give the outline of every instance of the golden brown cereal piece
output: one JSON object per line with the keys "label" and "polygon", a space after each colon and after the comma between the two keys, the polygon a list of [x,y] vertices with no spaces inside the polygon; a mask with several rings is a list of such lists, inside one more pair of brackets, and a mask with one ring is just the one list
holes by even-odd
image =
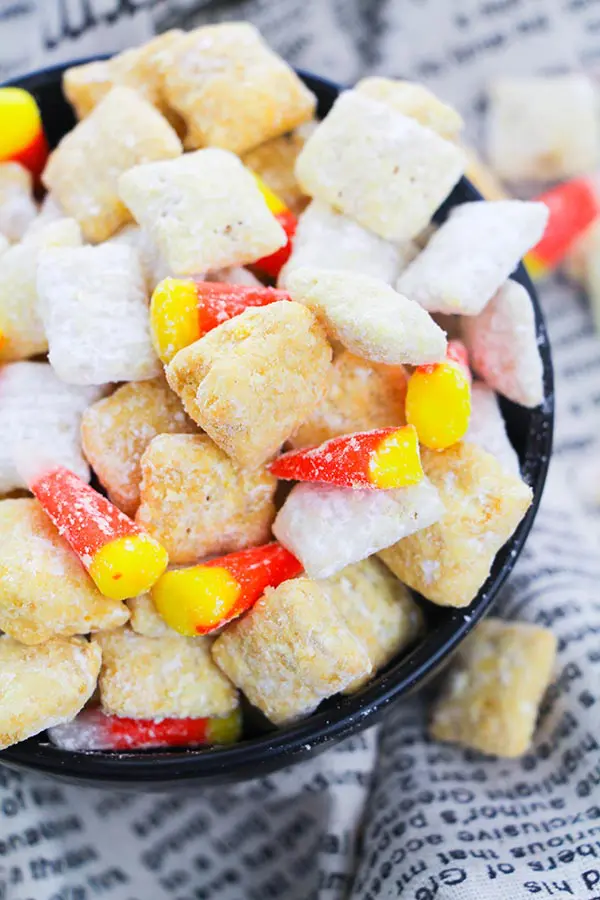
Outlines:
{"label": "golden brown cereal piece", "polygon": [[0,750],[54,726],[71,720],[83,707],[95,690],[101,659],[101,648],[80,638],[53,639],[38,647],[27,647],[5,634],[0,639]]}
{"label": "golden brown cereal piece", "polygon": [[344,350],[334,358],[328,391],[320,404],[289,440],[292,447],[297,448],[320,444],[336,436],[391,426],[398,426],[406,423],[404,414],[407,376],[404,368],[368,362]]}
{"label": "golden brown cereal piece", "polygon": [[246,470],[240,468],[206,435],[173,435],[163,434],[153,439],[141,459],[142,479],[140,489],[141,502],[135,519],[166,548],[172,564],[193,563],[205,556],[231,552],[266,541],[275,515],[273,500],[277,480],[264,469]]}
{"label": "golden brown cereal piece", "polygon": [[449,674],[444,678],[444,688],[433,710],[430,732],[433,739],[458,743],[485,753],[506,757],[518,757],[530,747],[540,702],[550,681],[556,654],[556,637],[548,630],[525,622],[507,622],[491,617],[479,624],[473,634],[462,644],[454,658]]}
{"label": "golden brown cereal piece", "polygon": [[331,350],[322,327],[312,312],[296,303],[280,301],[261,308],[250,309],[220,326],[176,355],[166,370],[169,385],[179,394],[188,413],[213,439],[228,454],[242,466],[257,466],[268,460],[313,411],[324,395],[331,372]]}
{"label": "golden brown cereal piece", "polygon": [[305,577],[284,582],[276,589],[267,591],[246,616],[230,625],[215,641],[212,650],[216,663],[261,711],[275,724],[284,724],[311,713],[323,699],[340,691],[358,679],[369,675],[372,668],[364,645],[346,625],[335,604],[319,584]]}
{"label": "golden brown cereal piece", "polygon": [[97,242],[105,240],[131,219],[129,211],[119,198],[117,184],[120,174],[138,164],[177,157],[181,154],[182,148],[177,134],[157,110],[135,91],[126,87],[115,87],[102,99],[91,113],[63,138],[50,157],[41,179],[68,214],[78,221],[87,240]]}
{"label": "golden brown cereal piece", "polygon": [[272,138],[290,131],[313,117],[316,101],[314,96],[285,62],[266,45],[256,28],[245,21],[200,27],[187,34],[160,57],[166,101],[181,114],[187,126],[186,147],[192,149],[208,146],[220,147],[241,154]]}
{"label": "golden brown cereal piece", "polygon": [[16,162],[1,162],[0,167],[0,235],[6,237],[9,242],[15,242],[21,239],[28,228],[36,218],[37,208],[32,195],[32,175],[24,166]]}
{"label": "golden brown cereal piece", "polygon": [[145,593],[126,601],[130,611],[130,625],[133,631],[139,634],[147,637],[156,638],[177,634],[166,623],[157,611],[151,596],[149,593]]}
{"label": "golden brown cereal piece", "polygon": [[469,605],[488,576],[495,555],[513,533],[531,504],[532,491],[524,482],[510,473],[492,456],[477,445],[465,442],[456,444],[441,453],[422,448],[421,457],[424,471],[438,490],[447,512],[438,522],[379,553],[380,557],[398,578],[433,602],[441,606],[462,607]]}
{"label": "golden brown cereal piece", "polygon": [[83,119],[113,87],[119,85],[134,89],[159,110],[164,115],[169,115],[169,109],[162,95],[161,78],[157,64],[158,55],[177,42],[183,32],[177,28],[157,36],[139,47],[131,48],[106,60],[101,60],[69,68],[63,74],[63,92],[74,108],[79,119]]}
{"label": "golden brown cereal piece", "polygon": [[105,597],[99,592],[73,552],[45,515],[37,501],[33,499],[15,499],[0,501],[0,628],[22,643],[32,645],[39,644],[55,636],[67,637],[122,625],[130,617],[127,608],[120,602]]}
{"label": "golden brown cereal piece", "polygon": [[197,434],[198,428],[185,413],[178,398],[170,389],[162,377],[150,381],[129,383],[120,387],[110,396],[95,403],[86,410],[82,418],[81,434],[84,453],[113,502],[128,515],[134,515],[139,505],[139,488],[141,477],[140,458],[150,442],[156,435],[165,433],[182,434]]}
{"label": "golden brown cereal piece", "polygon": [[211,660],[211,639],[189,638],[174,634],[157,638],[144,637],[126,627],[94,636],[93,642],[101,646],[103,662],[99,680],[101,704],[105,712],[120,716],[140,718],[225,716],[238,706],[236,689]]}
{"label": "golden brown cereal piece", "polygon": [[294,170],[296,159],[317,122],[308,122],[291,132],[269,140],[245,154],[243,158],[244,164],[263,179],[266,183],[294,214],[299,215],[307,205],[310,199],[302,190],[296,179]]}
{"label": "golden brown cereal piece", "polygon": [[[342,571],[320,583],[328,592],[352,633],[364,644],[373,668],[372,674],[385,665],[399,652],[414,641],[423,628],[423,616],[409,590],[374,556],[346,567]],[[350,693],[358,689],[368,680],[369,676],[364,676],[351,683],[344,692]]]}
{"label": "golden brown cereal piece", "polygon": [[449,140],[456,140],[464,125],[463,119],[455,109],[442,101],[422,84],[407,81],[375,76],[371,76],[362,79],[358,82],[355,89],[362,94],[389,105],[401,113],[414,119],[424,126],[436,132],[442,137]]}

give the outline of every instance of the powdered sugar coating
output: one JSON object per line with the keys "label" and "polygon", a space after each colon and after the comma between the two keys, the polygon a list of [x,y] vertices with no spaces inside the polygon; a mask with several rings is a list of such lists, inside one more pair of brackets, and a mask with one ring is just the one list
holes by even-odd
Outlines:
{"label": "powdered sugar coating", "polygon": [[444,333],[421,307],[378,279],[348,272],[306,267],[293,271],[287,279],[286,286],[294,300],[307,306],[321,319],[329,334],[358,356],[371,361],[391,365],[409,364],[417,365],[439,361],[445,357],[446,341]]}
{"label": "powdered sugar coating", "polygon": [[37,215],[37,208],[32,195],[32,177],[29,171],[16,162],[1,162],[0,167],[0,231],[11,243],[20,240]]}
{"label": "powdered sugar coating", "polygon": [[372,276],[390,284],[394,283],[400,271],[402,254],[397,246],[362,227],[355,221],[337,212],[327,204],[314,199],[299,218],[290,258],[279,274],[278,285],[285,288],[287,278],[294,270],[305,266],[350,271]]}
{"label": "powdered sugar coating", "polygon": [[296,176],[304,192],[327,203],[385,239],[397,242],[408,241],[422,230],[464,172],[465,156],[458,147],[386,104],[354,91],[345,91],[336,100],[331,110],[307,141],[296,162]]}
{"label": "powdered sugar coating", "polygon": [[454,208],[446,221],[433,235],[425,248],[398,278],[397,289],[429,311],[454,314],[478,315],[516,267],[521,257],[539,241],[544,231],[548,217],[547,207],[543,203],[512,200],[466,202]]}
{"label": "powdered sugar coating", "polygon": [[269,589],[246,615],[229,626],[213,645],[212,652],[216,663],[261,711],[275,724],[281,725],[310,714],[324,698],[333,695],[358,679],[369,675],[372,667],[363,642],[351,632],[330,596],[320,585],[306,578],[299,578],[285,582],[276,589]]}
{"label": "powdered sugar coating", "polygon": [[0,639],[0,750],[50,728],[73,719],[92,695],[95,688],[101,660],[101,653],[98,647],[79,638],[53,639],[37,647],[27,647],[4,634]]}
{"label": "powdered sugar coating", "polygon": [[557,640],[550,630],[524,622],[506,622],[496,618],[489,618],[482,622],[460,647],[453,661],[442,692],[433,709],[430,731],[433,739],[460,743],[485,753],[508,757],[517,757],[525,753],[531,742],[539,706],[550,680],[555,660]]}
{"label": "powdered sugar coating", "polygon": [[472,384],[471,399],[471,416],[468,430],[464,439],[481,447],[496,458],[509,471],[516,475],[520,474],[519,460],[516,452],[510,442],[506,430],[505,424],[500,410],[496,393],[486,385],[481,382],[476,382]]}
{"label": "powdered sugar coating", "polygon": [[130,612],[130,627],[137,633],[144,636],[154,638],[161,638],[165,636],[176,634],[167,624],[157,611],[151,596],[148,592],[134,598],[130,598],[126,602]]}
{"label": "powdered sugar coating", "polygon": [[181,154],[182,148],[176,133],[158,111],[137,92],[128,87],[114,87],[98,104],[91,113],[63,138],[51,155],[42,176],[43,182],[68,214],[77,220],[86,239],[95,243],[105,240],[131,219],[129,212],[120,199],[117,190],[118,177],[133,166],[155,160],[175,158]]}
{"label": "powdered sugar coating", "polygon": [[273,500],[277,481],[263,468],[249,470],[240,468],[206,435],[163,435],[153,438],[141,459],[140,505],[135,520],[164,546],[172,564],[193,563],[206,556],[223,554],[266,542],[275,513]]}
{"label": "powdered sugar coating", "polygon": [[515,402],[527,407],[535,407],[544,400],[543,367],[538,344],[533,303],[528,291],[516,281],[509,278],[478,316],[465,318],[462,324],[463,337],[468,348],[473,368],[492,388]]}
{"label": "powdered sugar coating", "polygon": [[441,452],[421,448],[421,459],[425,473],[438,490],[446,511],[440,519],[429,527],[381,551],[380,557],[398,578],[428,599],[441,606],[462,607],[469,605],[488,575],[495,555],[512,534],[531,504],[532,492],[530,487],[509,472],[492,456],[477,445],[463,441]]}
{"label": "powdered sugar coating", "polygon": [[231,683],[212,661],[210,649],[212,641],[207,638],[187,638],[173,633],[158,639],[142,636],[127,627],[97,635],[93,640],[102,650],[102,667],[99,680],[101,704],[104,711],[116,715],[136,718],[191,717],[225,716],[238,706],[237,692]]}
{"label": "powdered sugar coating", "polygon": [[161,373],[161,366],[151,343],[146,290],[138,256],[131,247],[105,244],[95,247],[45,251],[40,257],[37,281],[42,317],[48,338],[50,362],[61,379],[72,384],[102,384],[114,381],[133,381],[150,379]]}
{"label": "powdered sugar coating", "polygon": [[445,513],[437,490],[426,477],[417,486],[385,491],[359,490],[307,483],[295,485],[273,523],[273,532],[278,540],[300,560],[309,576],[315,578],[327,578],[352,563],[357,562],[417,531],[431,525]]}
{"label": "powdered sugar coating", "polygon": [[354,89],[361,94],[389,105],[404,115],[413,118],[423,126],[432,130],[447,140],[456,141],[464,125],[463,119],[455,109],[442,101],[422,84],[408,81],[375,76],[370,76],[360,80]]}
{"label": "powdered sugar coating", "polygon": [[253,177],[234,154],[219,149],[207,149],[187,154],[176,160],[133,167],[119,179],[119,193],[139,223],[149,233],[160,249],[173,273],[185,275],[252,262],[281,248],[288,241],[284,230],[271,213]]}
{"label": "powdered sugar coating", "polygon": [[89,578],[74,553],[54,527],[35,499],[17,499],[0,501],[0,544],[2,551],[0,562],[0,628],[24,644],[39,644],[55,636],[70,636],[122,625],[130,617],[127,608],[120,602],[104,597]]}
{"label": "powdered sugar coating", "polygon": [[172,274],[170,269],[162,254],[146,230],[134,224],[125,226],[105,243],[130,246],[137,251],[145,280],[147,290],[150,294],[160,281]]}
{"label": "powdered sugar coating", "polygon": [[35,452],[42,448],[45,456],[73,471],[83,479],[89,480],[90,472],[81,450],[80,425],[84,410],[100,396],[101,389],[94,387],[76,387],[62,382],[47,363],[35,362],[16,362],[0,368],[0,432],[3,436],[0,442],[0,495],[27,486],[16,464],[25,452]]}
{"label": "powdered sugar coating", "polygon": [[308,138],[317,126],[317,120],[310,120],[288,133],[277,137],[263,143],[243,155],[242,159],[245,165],[259,176],[295,215],[299,215],[309,202],[309,198],[302,190],[295,176],[295,163]]}

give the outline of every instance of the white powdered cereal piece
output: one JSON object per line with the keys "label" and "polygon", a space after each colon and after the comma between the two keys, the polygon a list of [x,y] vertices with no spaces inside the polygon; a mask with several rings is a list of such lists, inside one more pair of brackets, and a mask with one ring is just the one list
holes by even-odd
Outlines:
{"label": "white powdered cereal piece", "polygon": [[4,634],[0,639],[0,750],[57,725],[72,720],[83,707],[95,690],[101,659],[101,649],[77,637],[66,639],[55,638],[38,647],[27,647]]}
{"label": "white powdered cereal piece", "polygon": [[0,233],[0,256],[11,246],[8,240],[4,235],[5,234]]}
{"label": "white powdered cereal piece", "polygon": [[160,281],[172,274],[170,269],[163,255],[145,229],[133,224],[124,227],[106,243],[129,246],[133,248],[138,253],[148,292],[151,293]]}
{"label": "white powdered cereal piece", "polygon": [[477,315],[514,270],[522,256],[539,241],[543,234],[548,216],[548,209],[543,203],[507,200],[469,202],[456,207],[445,222],[431,238],[425,248],[400,276],[396,288],[431,312]]}
{"label": "white powdered cereal piece", "polygon": [[130,625],[133,631],[146,637],[157,638],[177,634],[167,624],[157,611],[153,600],[150,593],[144,593],[134,598],[130,598],[126,602],[130,612]]}
{"label": "white powdered cereal piece", "polygon": [[64,383],[58,378],[49,364],[41,362],[16,362],[0,368],[0,467],[0,495],[27,487],[15,463],[24,449],[42,447],[55,463],[65,466],[88,482],[90,470],[82,454],[80,432],[80,424],[84,410],[100,396],[99,388],[78,387]]}
{"label": "white powdered cereal piece", "polygon": [[74,220],[65,218],[42,227],[19,243],[8,248],[0,257],[0,331],[4,337],[0,349],[0,361],[18,360],[47,352],[48,346],[45,331],[40,315],[36,278],[36,268],[39,257],[45,249],[53,247],[78,247],[82,242],[79,228]]}
{"label": "white powdered cereal piece", "polygon": [[205,281],[240,285],[252,287],[263,287],[263,283],[246,268],[237,266],[225,268],[216,270],[207,274]]}
{"label": "white powdered cereal piece", "polygon": [[488,143],[487,154],[496,173],[508,181],[539,181],[558,180],[593,171],[600,162],[600,124],[598,119],[595,89],[590,79],[583,74],[572,73],[567,75],[497,78],[490,87],[489,96]]}
{"label": "white powdered cereal piece", "polygon": [[49,360],[60,378],[71,384],[102,384],[114,381],[140,381],[152,378],[160,373],[161,367],[151,342],[147,301],[143,275],[137,254],[131,247],[105,244],[100,246],[48,251],[41,255],[38,270],[38,288],[41,310],[49,345]]}
{"label": "white powdered cereal piece", "polygon": [[302,563],[308,575],[314,578],[327,578],[350,564],[361,560],[407,536],[436,522],[444,513],[444,507],[434,486],[425,478],[416,486],[386,491],[356,490],[303,482],[294,487],[277,516],[273,526],[273,533]]}
{"label": "white powdered cereal piece", "polygon": [[40,229],[42,229],[49,224],[68,217],[64,210],[50,191],[44,197],[40,205],[38,213],[25,232],[24,238],[28,238],[36,235]]}
{"label": "white powdered cereal piece", "polygon": [[414,119],[422,125],[436,132],[443,138],[456,141],[464,125],[463,119],[455,109],[442,101],[423,85],[418,83],[375,76],[362,78],[356,85],[356,91],[381,102],[388,104],[399,112]]}
{"label": "white powdered cereal piece", "polygon": [[354,91],[346,91],[339,96],[332,109],[308,139],[296,162],[296,176],[304,192],[327,203],[387,240],[401,242],[411,239],[426,226],[434,213],[458,181],[465,168],[465,158],[461,149],[388,105]]}
{"label": "white powdered cereal piece", "polygon": [[279,275],[279,286],[285,287],[286,279],[292,271],[305,266],[348,271],[372,276],[390,284],[394,283],[400,271],[400,252],[397,246],[362,227],[353,220],[337,212],[330,205],[314,199],[299,218],[291,256]]}
{"label": "white powdered cereal piece", "polygon": [[11,242],[16,242],[22,238],[27,229],[36,217],[37,208],[32,195],[32,177],[28,170],[16,162],[0,163],[0,232]]}
{"label": "white powdered cereal piece", "polygon": [[471,416],[468,430],[465,436],[464,440],[478,445],[492,455],[508,470],[514,474],[519,475],[520,471],[518,456],[508,438],[504,421],[500,410],[496,393],[486,385],[481,382],[475,382],[472,387],[471,398]]}
{"label": "white powdered cereal piece", "polygon": [[446,339],[444,333],[423,308],[378,279],[349,272],[305,267],[293,271],[286,280],[286,287],[293,299],[311,309],[323,323],[330,335],[359,357],[375,362],[393,365],[406,364],[419,365],[443,360],[446,352]]}
{"label": "white powdered cereal piece", "polygon": [[190,274],[253,262],[283,246],[287,240],[284,230],[271,213],[253,176],[233,153],[217,149],[205,149],[165,162],[137,166],[122,175],[119,181],[119,193],[141,226],[146,229],[159,247],[174,274]]}
{"label": "white powdered cereal piece", "polygon": [[514,402],[530,408],[537,406],[543,401],[543,367],[537,341],[535,317],[532,301],[526,289],[518,283],[509,279],[478,316],[465,318],[462,325],[464,339],[468,349],[473,369],[488,385]]}

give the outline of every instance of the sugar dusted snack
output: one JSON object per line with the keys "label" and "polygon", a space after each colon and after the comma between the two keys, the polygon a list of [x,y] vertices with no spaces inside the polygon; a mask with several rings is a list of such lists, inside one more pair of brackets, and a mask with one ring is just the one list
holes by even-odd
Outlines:
{"label": "sugar dusted snack", "polygon": [[49,346],[49,361],[61,379],[71,384],[98,385],[113,381],[142,381],[160,375],[161,367],[151,342],[145,285],[138,256],[131,247],[105,244],[100,246],[49,250],[41,254],[38,268],[37,285],[42,318]]}
{"label": "sugar dusted snack", "polygon": [[282,725],[307,715],[314,710],[323,699],[347,687],[358,679],[369,675],[372,668],[365,646],[346,625],[336,605],[321,586],[306,577],[286,582],[275,590],[268,590],[246,616],[232,624],[213,644],[212,653],[216,663],[225,673],[272,722]]}
{"label": "sugar dusted snack", "polygon": [[177,160],[132,167],[119,179],[119,194],[140,225],[152,236],[174,274],[182,275],[251,262],[282,247],[288,241],[285,232],[270,211],[253,176],[233,153],[217,149],[206,149],[184,155]]}
{"label": "sugar dusted snack", "polygon": [[498,460],[509,471],[518,476],[520,472],[519,460],[517,454],[509,440],[496,393],[492,389],[482,382],[476,382],[472,385],[471,400],[471,415],[468,430],[465,435],[465,441],[479,445]]}
{"label": "sugar dusted snack", "polygon": [[296,173],[299,183],[308,194],[327,203],[386,240],[402,242],[415,237],[429,222],[433,214],[450,192],[464,171],[465,157],[459,148],[388,105],[356,91],[345,91],[336,100],[332,109],[308,140],[297,160]]}
{"label": "sugar dusted snack", "polygon": [[425,473],[438,490],[446,513],[430,526],[381,551],[380,557],[397,577],[429,600],[441,606],[462,607],[469,605],[488,576],[495,555],[512,534],[530,506],[532,498],[531,488],[504,468],[497,460],[479,446],[463,442],[455,445],[442,452],[423,449],[422,457]]}
{"label": "sugar dusted snack", "polygon": [[40,646],[28,647],[5,634],[0,637],[0,682],[3,686],[0,701],[0,750],[45,730],[73,719],[89,699],[95,689],[100,666],[101,654],[99,647],[80,638],[53,638]]}
{"label": "sugar dusted snack", "polygon": [[103,596],[94,585],[64,539],[46,516],[36,499],[0,500],[0,628],[19,642],[30,645],[41,644],[55,637],[67,637],[122,625],[130,615],[122,603]]}
{"label": "sugar dusted snack", "polygon": [[37,208],[32,195],[32,177],[29,171],[23,166],[15,162],[0,163],[0,232],[11,242],[15,242],[21,239],[37,215]]}
{"label": "sugar dusted snack", "polygon": [[266,45],[259,32],[248,22],[236,22],[203,26],[188,33],[161,56],[164,95],[169,105],[181,115],[186,125],[186,148],[193,149],[206,146],[223,148],[240,155],[266,141],[290,131],[313,117],[316,99],[290,67]]}
{"label": "sugar dusted snack", "polygon": [[98,104],[90,114],[65,136],[51,155],[43,174],[43,182],[68,214],[79,222],[86,241],[103,242],[130,220],[130,213],[120,198],[117,190],[119,176],[136,165],[157,160],[171,159],[180,155],[182,148],[176,133],[159,112],[131,88],[114,87]]}
{"label": "sugar dusted snack", "polygon": [[166,547],[172,564],[188,564],[210,555],[226,553],[264,542],[268,538],[270,526],[275,514],[274,499],[276,479],[263,468],[248,470],[237,465],[206,435],[162,434],[152,440],[141,458],[140,504],[135,520]]}
{"label": "sugar dusted snack", "polygon": [[436,740],[454,742],[482,752],[510,758],[522,755],[530,746],[540,703],[551,678],[556,654],[556,637],[547,629],[523,622],[505,622],[495,617],[480,623],[459,649],[432,713],[430,733]]}
{"label": "sugar dusted snack", "polygon": [[237,690],[212,660],[210,638],[188,638],[174,634],[157,639],[141,636],[127,627],[97,634],[92,641],[101,648],[103,661],[99,679],[101,708],[108,714],[139,719],[148,719],[226,716],[238,706]]}
{"label": "sugar dusted snack", "polygon": [[146,592],[133,598],[129,598],[126,602],[130,612],[130,616],[129,623],[132,630],[139,634],[147,637],[158,638],[168,635],[172,631],[158,612],[150,593]]}
{"label": "sugar dusted snack", "polygon": [[83,415],[81,423],[81,442],[87,459],[90,463],[112,502],[128,515],[134,515],[140,503],[141,457],[153,438],[160,434],[193,434],[198,431],[197,427],[185,413],[179,400],[161,377],[149,381],[124,384],[112,394],[87,407]]}
{"label": "sugar dusted snack", "polygon": [[447,140],[456,141],[464,125],[462,118],[455,109],[443,102],[424,86],[418,83],[375,76],[370,76],[360,80],[356,86],[356,91],[375,100],[387,104],[404,115],[413,118],[423,126],[432,130]]}
{"label": "sugar dusted snack", "polygon": [[179,352],[166,369],[167,378],[174,391],[179,394],[188,413],[212,438],[218,445],[241,466],[259,466],[271,457],[320,402],[326,390],[332,353],[323,329],[309,310],[297,303],[283,301],[247,311],[214,329],[200,340]]}
{"label": "sugar dusted snack", "polygon": [[469,348],[474,370],[492,388],[514,402],[527,407],[535,407],[543,401],[544,394],[542,361],[537,340],[535,316],[532,302],[526,288],[510,278],[498,291],[479,315],[465,318],[462,325],[464,338]]}
{"label": "sugar dusted snack", "polygon": [[417,485],[393,490],[352,489],[320,484],[301,483],[294,486],[274,521],[273,533],[302,563],[307,574],[313,578],[325,578],[338,572],[349,564],[357,562],[421,529],[425,529],[444,515],[444,506],[437,490],[428,479],[424,478]]}
{"label": "sugar dusted snack", "polygon": [[465,203],[453,209],[446,221],[431,238],[425,248],[401,274],[397,283],[397,290],[429,311],[454,314],[477,315],[506,280],[526,252],[538,242],[542,235],[548,218],[548,212],[544,204],[514,200]]}
{"label": "sugar dusted snack", "polygon": [[309,202],[309,198],[302,190],[295,176],[295,164],[298,156],[317,123],[312,119],[292,131],[265,142],[244,154],[242,158],[245,165],[262,179],[281,199],[294,215],[299,215]]}
{"label": "sugar dusted snack", "polygon": [[443,358],[446,350],[445,334],[421,307],[378,279],[349,272],[314,268],[302,268],[292,272],[286,280],[286,286],[293,300],[302,303],[316,314],[332,337],[353,353],[368,360],[391,365],[408,364],[416,365],[435,362]]}

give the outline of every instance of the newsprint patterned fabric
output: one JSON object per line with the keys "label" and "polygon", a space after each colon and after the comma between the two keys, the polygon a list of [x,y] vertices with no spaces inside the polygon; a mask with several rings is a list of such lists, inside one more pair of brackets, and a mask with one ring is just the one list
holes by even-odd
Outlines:
{"label": "newsprint patterned fabric", "polygon": [[[535,747],[521,761],[505,762],[429,742],[425,736],[425,697],[399,704],[382,727],[358,735],[308,763],[242,786],[209,790],[198,796],[131,795],[67,787],[0,768],[0,900],[325,900],[391,898],[406,900],[520,900],[531,896],[593,900],[600,898],[600,622],[598,520],[586,506],[600,426],[600,345],[592,332],[586,298],[564,279],[542,285],[542,299],[551,334],[557,378],[556,448],[549,485],[532,536],[501,601],[501,614],[553,627],[560,640],[556,679],[545,700]],[[497,72],[548,72],[583,67],[593,72],[600,54],[600,3],[588,0],[251,0],[211,3],[182,0],[0,0],[0,78],[49,63],[121,48],[167,27],[236,18],[251,19],[288,61],[347,84],[367,72],[419,78],[459,107],[467,119],[469,136],[477,141],[485,118],[484,83]]]}

